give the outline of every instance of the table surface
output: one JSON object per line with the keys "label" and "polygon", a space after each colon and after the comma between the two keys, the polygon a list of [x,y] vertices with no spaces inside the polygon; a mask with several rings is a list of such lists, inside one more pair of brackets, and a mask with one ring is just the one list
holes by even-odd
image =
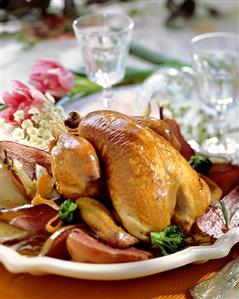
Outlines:
{"label": "table surface", "polygon": [[[152,276],[128,281],[108,282],[100,282],[79,280],[50,275],[39,277],[32,276],[28,274],[11,274],[0,264],[0,299],[50,299],[55,298],[60,299],[87,298],[108,299],[115,298],[145,299],[168,298],[173,299],[190,298],[189,289],[200,281],[204,280],[221,268],[230,260],[230,256],[223,259],[211,261],[204,264],[194,265],[188,265],[181,268]],[[166,13],[162,8],[163,1],[138,1],[132,4],[126,3],[114,4],[100,9],[106,11],[125,11],[133,7],[143,9],[143,14],[135,19],[135,26],[133,40],[154,50],[180,59],[189,60],[188,45],[190,39],[197,34],[212,31],[222,31],[239,32],[239,1],[218,1],[217,5],[225,15],[223,19],[207,19],[203,21],[199,18],[194,20],[181,30],[169,30],[163,25]],[[33,48],[26,50],[12,38],[2,40],[2,47],[1,51],[2,57],[0,61],[2,77],[1,82],[1,90],[6,90],[10,88],[10,80],[17,79],[27,83],[31,66],[37,58],[48,58],[57,60],[62,63],[68,68],[75,69],[82,65],[82,61],[77,43],[74,39],[43,41],[36,44]],[[146,63],[129,56],[127,64],[146,68]],[[236,289],[230,298],[239,298]],[[213,3],[217,1],[207,1]]]}
{"label": "table surface", "polygon": [[[105,5],[102,7],[95,6],[95,10],[99,11],[128,12],[133,8],[139,9],[142,13],[134,18],[135,26],[133,32],[133,40],[155,51],[186,61],[190,61],[189,48],[189,42],[192,37],[199,34],[212,31],[225,31],[239,33],[239,0],[220,0],[214,5],[215,1],[200,1],[202,5],[206,5],[216,6],[222,14],[223,18],[196,18],[186,24],[183,28],[176,30],[168,29],[164,24],[167,14],[164,8],[164,0],[156,1],[149,0],[145,1],[140,0],[130,3],[124,3],[109,5]],[[25,50],[21,44],[17,43],[15,39],[11,38],[6,38],[1,40],[2,55],[0,62],[2,72],[1,85],[1,90],[6,90],[10,89],[10,81],[14,79],[27,83],[32,64],[39,58],[47,58],[56,60],[60,62],[66,67],[70,69],[76,69],[82,65],[82,60],[79,47],[75,39],[66,39],[51,40],[39,42],[32,48]],[[144,62],[129,55],[127,64],[133,66],[144,67],[149,66]]]}

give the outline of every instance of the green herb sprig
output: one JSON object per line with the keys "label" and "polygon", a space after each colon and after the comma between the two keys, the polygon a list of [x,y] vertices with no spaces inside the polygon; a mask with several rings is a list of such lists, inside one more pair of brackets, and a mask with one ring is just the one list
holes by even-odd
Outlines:
{"label": "green herb sprig", "polygon": [[59,213],[58,211],[59,217],[63,222],[67,224],[72,223],[74,218],[74,214],[77,208],[77,205],[73,202],[69,200],[65,200],[60,206]]}
{"label": "green herb sprig", "polygon": [[6,109],[7,107],[5,104],[1,103],[0,104],[0,112]]}
{"label": "green herb sprig", "polygon": [[219,201],[219,202],[221,206],[222,211],[226,224],[226,226],[229,230],[230,219],[229,212],[224,202],[223,201]]}
{"label": "green herb sprig", "polygon": [[203,156],[197,155],[190,157],[189,163],[196,171],[202,174],[207,175],[209,172],[212,166],[212,163],[209,158]]}

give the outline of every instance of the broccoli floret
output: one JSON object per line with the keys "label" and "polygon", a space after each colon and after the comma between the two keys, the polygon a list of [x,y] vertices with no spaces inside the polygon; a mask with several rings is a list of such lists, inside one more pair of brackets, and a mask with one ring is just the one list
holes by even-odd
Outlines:
{"label": "broccoli floret", "polygon": [[159,232],[152,232],[150,233],[150,237],[152,245],[155,245],[159,247],[162,255],[168,255],[176,252],[179,251],[184,248],[184,235],[180,227],[176,225],[169,225],[167,228]]}
{"label": "broccoli floret", "polygon": [[212,162],[209,159],[209,158],[198,155],[197,155],[190,157],[189,163],[196,171],[202,174],[207,175],[209,172],[212,166]]}

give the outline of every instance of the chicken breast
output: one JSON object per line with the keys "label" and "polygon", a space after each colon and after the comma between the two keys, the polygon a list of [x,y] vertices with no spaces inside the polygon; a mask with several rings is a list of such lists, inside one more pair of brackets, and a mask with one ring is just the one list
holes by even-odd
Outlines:
{"label": "chicken breast", "polygon": [[185,231],[188,231],[195,219],[205,211],[210,201],[210,193],[206,183],[201,180],[196,173],[176,149],[164,138],[155,133],[151,130],[143,127],[135,122],[132,118],[126,116],[120,113],[111,111],[97,111],[89,114],[81,120],[78,130],[79,135],[87,139],[94,147],[102,160],[104,168],[104,174],[108,187],[112,203],[124,226],[128,232],[142,240],[147,240],[149,231],[160,231],[170,224],[172,217],[176,223],[181,224]]}

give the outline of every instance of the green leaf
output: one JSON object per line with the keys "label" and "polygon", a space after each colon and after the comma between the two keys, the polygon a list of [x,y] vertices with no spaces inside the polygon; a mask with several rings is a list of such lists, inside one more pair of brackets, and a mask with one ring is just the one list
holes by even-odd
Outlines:
{"label": "green leaf", "polygon": [[4,104],[0,103],[0,112],[6,109],[8,107]]}
{"label": "green leaf", "polygon": [[72,97],[76,95],[78,95],[82,97],[85,96],[101,91],[102,88],[98,85],[90,81],[88,78],[81,76],[76,75],[75,78],[75,84],[72,90],[70,91],[69,96]]}
{"label": "green leaf", "polygon": [[219,203],[220,203],[223,214],[226,224],[226,225],[229,230],[229,224],[230,220],[228,208],[227,210],[225,203],[223,201],[219,201]]}
{"label": "green leaf", "polygon": [[127,67],[124,79],[118,84],[116,85],[123,85],[132,84],[141,83],[148,77],[154,73],[157,69],[158,68],[144,69],[140,69],[131,67]]}
{"label": "green leaf", "polygon": [[16,41],[23,44],[25,50],[27,50],[34,46],[36,42],[36,41],[27,36],[28,35],[23,32],[25,31],[21,31],[17,33],[16,34]]}
{"label": "green leaf", "polygon": [[207,175],[209,172],[212,166],[212,163],[209,158],[203,156],[197,155],[190,157],[189,163],[196,171],[202,174]]}
{"label": "green leaf", "polygon": [[69,200],[65,200],[61,205],[58,214],[59,212],[59,218],[65,223],[72,223],[74,216],[74,214],[77,208],[77,205],[73,202]]}
{"label": "green leaf", "polygon": [[[71,100],[74,100],[74,97],[82,97],[98,92],[102,91],[102,87],[92,82],[87,78],[85,73],[83,69],[81,69],[77,71],[72,71],[75,75],[75,84],[73,88],[70,92],[69,95],[71,98]],[[126,70],[125,78],[118,84],[115,86],[119,86],[123,85],[140,83],[142,82],[156,70],[157,69],[153,68],[145,70],[129,67]]]}
{"label": "green leaf", "polygon": [[170,58],[163,54],[157,53],[140,45],[136,43],[131,43],[129,53],[130,51],[130,54],[156,65],[172,67],[179,68],[185,66],[189,66],[189,64],[179,60]]}

